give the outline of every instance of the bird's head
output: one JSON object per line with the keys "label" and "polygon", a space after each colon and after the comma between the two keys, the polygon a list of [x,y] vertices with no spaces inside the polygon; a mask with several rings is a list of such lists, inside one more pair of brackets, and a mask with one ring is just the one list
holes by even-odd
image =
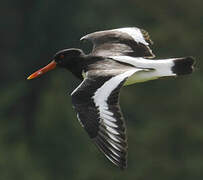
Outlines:
{"label": "bird's head", "polygon": [[74,66],[75,62],[76,64],[76,60],[77,60],[84,56],[84,55],[83,51],[79,49],[72,48],[70,49],[66,49],[59,51],[53,56],[53,60],[46,66],[40,69],[34,73],[32,74],[27,78],[28,80],[31,79],[38,77],[51,70],[57,68],[55,67],[59,67],[68,68],[66,69],[72,68],[69,66]]}

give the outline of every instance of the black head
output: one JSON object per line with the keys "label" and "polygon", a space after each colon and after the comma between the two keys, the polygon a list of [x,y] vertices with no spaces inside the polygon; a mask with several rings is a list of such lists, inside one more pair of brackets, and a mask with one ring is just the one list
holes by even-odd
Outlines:
{"label": "black head", "polygon": [[55,54],[53,58],[57,64],[58,66],[68,68],[69,65],[75,64],[75,62],[84,56],[84,55],[83,51],[79,49],[72,48],[70,49],[66,49],[59,51]]}
{"label": "black head", "polygon": [[60,51],[55,54],[52,61],[46,66],[42,68],[30,75],[27,79],[32,79],[38,77],[47,72],[51,70],[56,68],[57,67],[61,67],[65,68],[69,70],[78,77],[81,78],[82,66],[80,61],[84,58],[85,55],[82,50],[78,49],[70,48],[72,49],[65,49]]}

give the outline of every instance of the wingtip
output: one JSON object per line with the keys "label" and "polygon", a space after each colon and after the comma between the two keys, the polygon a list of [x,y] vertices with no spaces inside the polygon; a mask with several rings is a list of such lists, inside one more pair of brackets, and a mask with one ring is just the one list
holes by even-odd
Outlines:
{"label": "wingtip", "polygon": [[123,171],[127,169],[127,164],[123,165],[119,167],[121,171],[122,170]]}
{"label": "wingtip", "polygon": [[154,43],[151,39],[149,34],[146,30],[142,29],[140,29],[141,32],[146,42],[150,44],[148,45],[153,45]]}
{"label": "wingtip", "polygon": [[121,163],[116,165],[117,166],[121,169],[120,170],[124,171],[125,170],[127,169],[127,158],[125,161]]}

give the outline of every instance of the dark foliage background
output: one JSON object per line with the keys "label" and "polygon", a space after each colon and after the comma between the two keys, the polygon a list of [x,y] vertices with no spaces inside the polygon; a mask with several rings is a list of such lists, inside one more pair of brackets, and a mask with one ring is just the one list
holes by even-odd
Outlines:
{"label": "dark foliage background", "polygon": [[[155,1],[143,0],[66,0],[39,0],[31,1],[23,0],[17,1],[7,0],[0,3],[0,51],[1,55],[0,78],[1,82],[0,95],[0,180],[63,180],[68,179],[83,180],[101,180],[105,179],[122,180],[149,180],[169,180],[192,179],[199,180],[203,179],[203,85],[202,79],[203,71],[199,66],[203,55],[203,23],[202,0],[159,0]],[[72,108],[70,94],[79,83],[70,73],[63,70],[58,70],[49,73],[36,80],[26,81],[26,77],[34,71],[48,63],[55,52],[63,48],[78,47],[88,50],[87,46],[80,44],[79,38],[88,33],[100,30],[122,27],[135,26],[141,27],[149,31],[154,41],[153,51],[159,57],[195,56],[197,60],[197,71],[191,75],[173,79],[158,80],[123,88],[121,96],[121,105],[127,122],[129,145],[129,166],[125,171],[121,171],[106,160],[91,142],[85,132],[81,127]]]}

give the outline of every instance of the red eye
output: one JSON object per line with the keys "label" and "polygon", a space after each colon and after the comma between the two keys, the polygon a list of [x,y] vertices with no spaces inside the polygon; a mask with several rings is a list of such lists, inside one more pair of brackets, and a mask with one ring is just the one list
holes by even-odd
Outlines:
{"label": "red eye", "polygon": [[64,55],[62,53],[60,56],[60,59],[63,59],[64,57]]}

